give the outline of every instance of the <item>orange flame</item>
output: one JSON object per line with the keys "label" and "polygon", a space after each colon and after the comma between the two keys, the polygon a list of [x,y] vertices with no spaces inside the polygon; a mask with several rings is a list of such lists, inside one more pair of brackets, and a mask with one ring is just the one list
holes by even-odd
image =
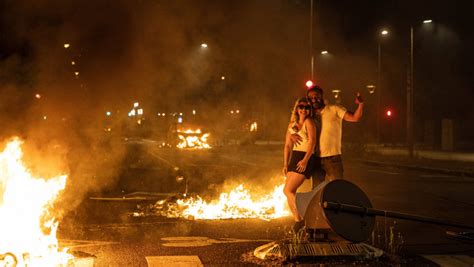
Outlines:
{"label": "orange flame", "polygon": [[283,193],[283,185],[276,186],[270,194],[264,194],[252,195],[248,190],[244,188],[243,183],[227,193],[221,193],[219,199],[207,202],[199,196],[179,200],[175,203],[165,203],[165,201],[158,202],[155,206],[160,206],[167,205],[166,211],[159,207],[160,215],[172,218],[204,219],[208,220],[219,219],[256,218],[267,220],[283,217],[289,215],[286,198]]}
{"label": "orange flame", "polygon": [[7,144],[5,149],[0,154],[0,253],[11,253],[15,255],[18,261],[18,266],[66,266],[72,255],[66,253],[67,249],[59,250],[56,234],[58,223],[50,212],[51,206],[58,195],[64,188],[66,183],[66,175],[59,176],[48,179],[33,177],[22,161],[21,141],[17,137]]}
{"label": "orange flame", "polygon": [[209,144],[207,142],[207,138],[209,137],[209,133],[204,133],[203,135],[200,129],[194,130],[189,129],[182,131],[178,130],[178,137],[180,141],[177,146],[178,148],[183,149],[187,148],[196,149],[206,149],[211,148]]}

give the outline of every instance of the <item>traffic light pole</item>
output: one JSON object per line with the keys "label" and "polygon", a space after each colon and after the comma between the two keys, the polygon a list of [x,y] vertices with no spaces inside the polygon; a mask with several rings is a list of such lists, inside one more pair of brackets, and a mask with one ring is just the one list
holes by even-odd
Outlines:
{"label": "traffic light pole", "polygon": [[406,127],[407,131],[406,135],[407,143],[408,148],[410,157],[413,157],[414,152],[413,127],[413,108],[414,74],[414,62],[413,57],[414,59],[413,50],[414,50],[413,45],[413,26],[411,26],[410,31],[410,67],[407,82],[407,121],[407,125]]}
{"label": "traffic light pole", "polygon": [[379,40],[378,47],[378,59],[377,80],[377,84],[376,91],[377,95],[376,112],[376,141],[378,145],[380,142],[380,128],[381,112],[380,108],[381,94],[381,44]]}

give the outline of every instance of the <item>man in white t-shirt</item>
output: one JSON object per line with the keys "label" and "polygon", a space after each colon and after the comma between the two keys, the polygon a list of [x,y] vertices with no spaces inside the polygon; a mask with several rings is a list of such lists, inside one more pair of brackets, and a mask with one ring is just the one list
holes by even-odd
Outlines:
{"label": "man in white t-shirt", "polygon": [[[315,151],[320,158],[319,162],[320,166],[316,166],[313,176],[313,188],[321,182],[325,180],[329,181],[343,178],[343,170],[341,145],[342,133],[342,121],[357,122],[362,117],[363,107],[363,103],[362,98],[358,92],[355,102],[358,106],[355,112],[346,111],[347,109],[338,105],[325,104],[324,101],[322,88],[318,86],[313,86],[307,90],[307,97],[311,102],[315,112],[316,116],[317,139],[319,140],[319,151]],[[299,136],[292,136],[293,142],[299,142]]]}

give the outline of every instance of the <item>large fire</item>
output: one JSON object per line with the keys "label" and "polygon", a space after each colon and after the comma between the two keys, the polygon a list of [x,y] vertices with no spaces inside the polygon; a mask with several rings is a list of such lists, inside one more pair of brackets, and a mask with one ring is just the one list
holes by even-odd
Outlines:
{"label": "large fire", "polygon": [[[186,198],[175,201],[169,201],[163,200],[156,203],[152,208],[152,214],[174,218],[199,219],[208,219],[206,220],[221,219],[252,218],[257,218],[267,220],[283,217],[289,215],[286,198],[283,193],[283,185],[275,186],[272,192],[261,194],[251,194],[250,191],[244,188],[243,184],[241,184],[229,192],[225,193],[221,193],[219,199],[207,202],[199,196]],[[136,213],[136,216],[145,215]]]}
{"label": "large fire", "polygon": [[72,257],[65,249],[59,249],[56,233],[58,223],[51,212],[52,205],[57,196],[65,187],[67,175],[64,175],[46,179],[32,176],[22,162],[21,140],[15,138],[7,144],[4,150],[0,154],[0,254],[10,255],[0,261],[0,266],[16,266],[9,262],[16,258],[17,266],[67,266],[68,262]]}
{"label": "large fire", "polygon": [[208,136],[209,138],[209,133],[202,133],[201,129],[193,130],[190,129],[186,130],[178,130],[178,134],[179,142],[177,146],[177,147],[182,149],[186,148],[195,149],[206,149],[211,148],[207,141]]}

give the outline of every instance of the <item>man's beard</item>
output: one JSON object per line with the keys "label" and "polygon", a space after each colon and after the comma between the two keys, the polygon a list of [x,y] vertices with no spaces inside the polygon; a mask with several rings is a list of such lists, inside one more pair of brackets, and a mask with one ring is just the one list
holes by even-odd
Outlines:
{"label": "man's beard", "polygon": [[315,109],[319,109],[323,106],[323,102],[317,101],[319,102],[316,102],[312,103],[313,108]]}

